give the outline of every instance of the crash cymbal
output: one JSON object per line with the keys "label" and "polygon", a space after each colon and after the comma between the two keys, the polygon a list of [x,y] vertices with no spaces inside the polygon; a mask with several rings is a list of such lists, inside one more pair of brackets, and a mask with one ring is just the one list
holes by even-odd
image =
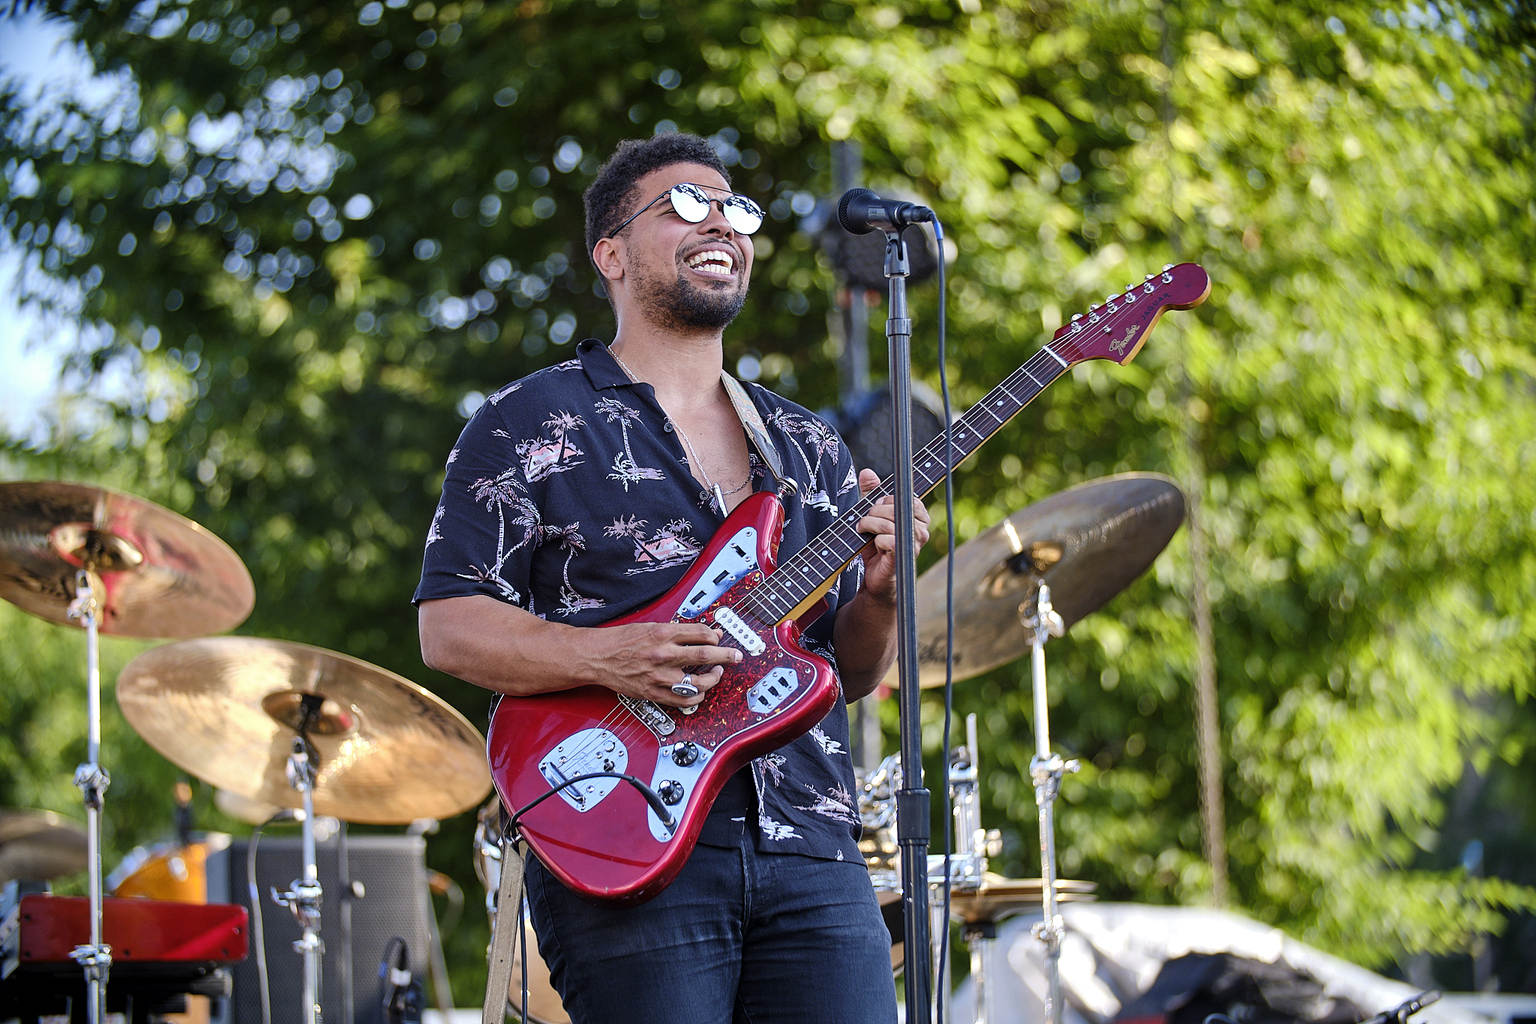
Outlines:
{"label": "crash cymbal", "polygon": [[230,546],[196,523],[140,498],[89,485],[42,481],[0,483],[0,597],[30,613],[56,623],[80,625],[66,614],[75,596],[75,573],[84,567],[98,578],[99,628],[102,633],[149,638],[192,636],[229,631],[245,619],[254,606],[254,587],[248,571]]}
{"label": "crash cymbal", "polygon": [[87,870],[88,862],[87,837],[84,828],[69,819],[50,811],[0,809],[0,886],[11,880],[43,881]]}
{"label": "crash cymbal", "polygon": [[115,691],[126,719],[144,739],[175,764],[212,785],[264,804],[295,808],[302,806],[301,796],[287,781],[286,766],[306,696],[319,697],[317,715],[308,734],[320,760],[314,792],[314,812],[357,823],[403,824],[419,818],[446,818],[479,804],[491,787],[482,736],[464,717],[429,691],[391,672],[352,657],[293,642],[243,637],[208,637],[164,645],[139,655],[122,670]]}
{"label": "crash cymbal", "polygon": [[[1020,912],[1040,909],[1043,899],[1043,879],[1010,879],[987,871],[979,888],[967,890],[951,889],[951,917],[967,923],[995,922]],[[1096,884],[1092,882],[1057,879],[1057,903],[1093,901]]]}
{"label": "crash cymbal", "polygon": [[[960,546],[955,555],[954,679],[962,680],[1021,657],[1033,643],[1033,631],[1021,623],[1020,609],[1032,611],[1040,582],[1050,586],[1052,605],[1067,627],[1104,605],[1148,568],[1182,523],[1185,512],[1183,492],[1170,480],[1158,474],[1133,473],[1089,481],[1036,502]],[[945,560],[939,561],[916,581],[921,687],[943,686],[945,643]],[[894,670],[886,682],[895,685]]]}

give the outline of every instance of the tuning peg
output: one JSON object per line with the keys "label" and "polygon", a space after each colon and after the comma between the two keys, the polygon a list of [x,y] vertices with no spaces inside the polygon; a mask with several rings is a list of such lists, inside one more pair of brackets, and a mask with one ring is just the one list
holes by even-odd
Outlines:
{"label": "tuning peg", "polygon": [[1167,264],[1163,267],[1163,271],[1165,272],[1173,269],[1174,264]]}
{"label": "tuning peg", "polygon": [[1096,303],[1090,304],[1089,311],[1092,312],[1097,310],[1100,308],[1100,304]]}
{"label": "tuning peg", "polygon": [[1083,314],[1077,313],[1072,315],[1070,319],[1073,321],[1077,321],[1083,319]]}
{"label": "tuning peg", "polygon": [[1112,303],[1116,301],[1120,296],[1116,294],[1112,294],[1106,297],[1106,303]]}
{"label": "tuning peg", "polygon": [[1155,276],[1153,273],[1149,273],[1144,280],[1149,281]]}
{"label": "tuning peg", "polygon": [[1124,287],[1123,291],[1127,294],[1131,293],[1137,286],[1133,283]]}

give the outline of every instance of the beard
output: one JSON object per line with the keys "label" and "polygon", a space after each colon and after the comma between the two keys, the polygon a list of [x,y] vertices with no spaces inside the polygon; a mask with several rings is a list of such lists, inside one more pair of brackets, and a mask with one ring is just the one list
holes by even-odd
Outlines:
{"label": "beard", "polygon": [[743,308],[746,298],[746,288],[724,289],[702,288],[676,275],[666,281],[643,274],[637,276],[637,298],[646,317],[663,328],[685,332],[722,330],[732,322]]}

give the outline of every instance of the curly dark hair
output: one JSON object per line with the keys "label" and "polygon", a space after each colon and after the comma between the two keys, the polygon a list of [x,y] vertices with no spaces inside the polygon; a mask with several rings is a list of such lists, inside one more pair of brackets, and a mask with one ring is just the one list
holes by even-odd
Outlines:
{"label": "curly dark hair", "polygon": [[670,131],[642,140],[625,140],[599,170],[594,180],[584,193],[586,249],[589,261],[597,241],[607,236],[633,212],[636,205],[649,197],[638,196],[637,181],[653,171],[679,163],[693,163],[706,166],[718,172],[729,186],[730,175],[711,144],[700,136]]}

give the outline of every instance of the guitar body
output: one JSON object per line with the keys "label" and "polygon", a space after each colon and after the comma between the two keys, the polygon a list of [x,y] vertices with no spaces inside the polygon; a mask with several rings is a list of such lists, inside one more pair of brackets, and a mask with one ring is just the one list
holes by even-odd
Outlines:
{"label": "guitar body", "polygon": [[729,667],[691,715],[671,707],[622,697],[597,685],[526,697],[503,696],[494,712],[487,737],[491,774],[504,805],[513,813],[577,775],[613,770],[638,777],[663,797],[678,823],[670,835],[635,787],[615,778],[591,779],[562,789],[523,816],[519,829],[541,861],[572,891],[604,902],[639,903],[657,894],[678,874],[689,854],[716,795],[732,775],[755,757],[772,751],[814,727],[842,695],[830,664],[801,647],[796,621],[762,622],[753,613],[752,591],[774,570],[783,520],[782,507],[772,494],[758,492],[739,504],[675,586],[653,603],[607,625],[647,622],[702,622],[723,630],[721,645],[743,649],[743,662]]}

